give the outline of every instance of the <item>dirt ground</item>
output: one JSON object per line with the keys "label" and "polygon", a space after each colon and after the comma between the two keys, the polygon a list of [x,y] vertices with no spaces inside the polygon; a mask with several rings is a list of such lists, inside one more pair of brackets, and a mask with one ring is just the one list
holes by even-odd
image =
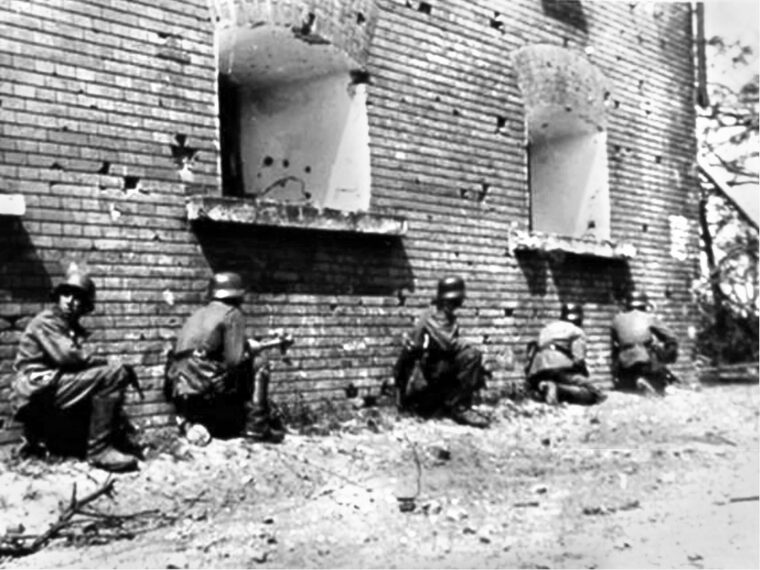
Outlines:
{"label": "dirt ground", "polygon": [[[0,568],[78,567],[83,568],[387,567],[506,568],[757,568],[760,562],[758,550],[758,424],[760,389],[755,385],[677,388],[660,400],[613,392],[601,406],[551,408],[540,403],[504,401],[487,409],[497,421],[488,431],[465,427],[443,420],[423,422],[386,410],[364,409],[327,435],[289,435],[282,445],[255,444],[241,440],[215,441],[203,448],[180,439],[155,450],[139,472],[116,476],[114,499],[101,498],[91,506],[102,512],[131,516],[118,528],[104,528],[94,516],[67,528],[64,535],[35,554],[19,558],[0,558]],[[10,531],[32,536],[46,530],[70,499],[75,482],[78,498],[102,485],[108,476],[77,461],[52,462],[6,459],[0,466],[0,533]],[[130,539],[112,539],[113,532],[131,535]]]}

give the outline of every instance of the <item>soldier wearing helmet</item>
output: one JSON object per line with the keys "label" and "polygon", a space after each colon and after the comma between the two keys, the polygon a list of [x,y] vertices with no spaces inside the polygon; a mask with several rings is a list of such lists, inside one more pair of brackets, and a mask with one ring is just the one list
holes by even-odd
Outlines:
{"label": "soldier wearing helmet", "polygon": [[475,392],[485,386],[481,352],[462,340],[455,310],[463,305],[465,297],[465,282],[461,277],[453,276],[440,279],[437,286],[437,293],[430,308],[425,311],[416,322],[411,338],[406,337],[402,351],[394,367],[394,378],[397,394],[397,402],[400,409],[409,410],[427,416],[443,413],[459,423],[483,428],[489,425],[489,420],[471,408]]}
{"label": "soldier wearing helmet", "polygon": [[266,442],[280,442],[284,436],[284,429],[270,414],[268,395],[270,363],[254,361],[254,357],[270,346],[286,346],[293,342],[288,335],[282,335],[270,342],[258,342],[246,336],[244,315],[241,306],[246,291],[240,275],[232,271],[214,274],[208,285],[208,303],[194,312],[187,320],[179,333],[174,351],[170,354],[166,370],[164,390],[168,399],[174,403],[178,414],[182,419],[182,429],[189,436],[193,432],[195,440],[206,441],[213,435],[227,436],[240,434],[252,440]]}
{"label": "soldier wearing helmet", "polygon": [[542,328],[536,340],[528,344],[528,362],[525,368],[526,376],[531,390],[547,403],[553,405],[563,402],[591,405],[602,401],[607,398],[601,391],[588,381],[588,372],[585,360],[586,350],[586,335],[582,329],[583,309],[580,304],[569,303],[562,305],[560,319],[549,323]]}
{"label": "soldier wearing helmet", "polygon": [[[27,450],[39,452],[45,450],[67,454],[84,454],[92,465],[113,472],[133,470],[142,454],[135,430],[124,412],[123,405],[128,385],[137,382],[134,370],[128,366],[106,360],[85,347],[86,331],[80,324],[80,318],[94,310],[96,290],[90,275],[73,269],[52,291],[54,306],[37,314],[27,326],[20,340],[14,365],[15,373],[12,398],[17,417],[23,424]],[[86,445],[81,447],[75,432],[76,419],[86,420]]]}
{"label": "soldier wearing helmet", "polygon": [[625,311],[618,314],[614,317],[611,328],[612,359],[613,375],[616,386],[622,390],[639,392],[647,395],[664,394],[665,388],[674,378],[665,366],[677,360],[678,343],[673,333],[649,311],[649,302],[646,293],[634,290],[627,298]]}

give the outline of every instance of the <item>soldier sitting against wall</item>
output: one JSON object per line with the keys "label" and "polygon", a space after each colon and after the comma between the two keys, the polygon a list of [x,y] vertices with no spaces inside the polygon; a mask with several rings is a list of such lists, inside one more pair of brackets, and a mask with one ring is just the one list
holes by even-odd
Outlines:
{"label": "soldier sitting against wall", "polygon": [[525,370],[530,389],[548,404],[555,405],[561,402],[590,405],[602,402],[606,397],[601,391],[588,381],[589,375],[585,360],[586,352],[586,335],[582,329],[583,313],[582,305],[577,304],[563,304],[560,319],[549,323],[542,328],[536,341],[529,342],[527,362]]}
{"label": "soldier sitting against wall", "polygon": [[648,296],[643,292],[632,292],[627,299],[626,310],[616,315],[613,320],[611,330],[612,356],[613,374],[616,386],[620,390],[637,392],[647,395],[663,395],[668,384],[677,381],[665,365],[676,362],[678,351],[678,343],[673,333],[654,315],[648,311],[649,307]]}
{"label": "soldier sitting against wall", "polygon": [[198,442],[207,442],[211,436],[228,436],[239,435],[255,441],[278,443],[284,438],[285,433],[280,421],[272,417],[268,396],[270,364],[254,360],[265,349],[277,346],[283,349],[293,343],[292,338],[283,334],[270,341],[262,342],[247,338],[245,332],[245,318],[241,306],[245,292],[241,277],[236,273],[225,272],[214,275],[210,280],[208,292],[209,302],[190,316],[179,333],[174,351],[168,357],[164,389],[167,399],[174,403],[183,431]]}
{"label": "soldier sitting against wall", "polygon": [[[128,420],[123,408],[127,386],[138,381],[132,368],[98,356],[83,345],[88,334],[79,322],[80,318],[94,310],[96,289],[92,280],[85,272],[71,271],[63,282],[56,286],[52,293],[55,305],[35,316],[22,333],[14,366],[16,372],[13,384],[12,401],[16,410],[16,417],[24,426],[25,451],[40,453],[84,454],[92,466],[115,472],[134,470],[137,466],[137,458],[142,456],[135,429]],[[80,434],[78,427],[85,427]]]}
{"label": "soldier sitting against wall", "polygon": [[413,411],[423,416],[442,414],[450,417],[458,423],[483,428],[490,424],[488,419],[471,408],[476,391],[485,387],[485,372],[482,365],[482,354],[478,349],[469,345],[460,338],[460,331],[455,311],[463,304],[465,297],[465,282],[459,277],[445,277],[438,282],[437,293],[431,308],[426,310],[416,322],[411,338],[405,337],[402,351],[394,367],[394,378],[399,409]]}

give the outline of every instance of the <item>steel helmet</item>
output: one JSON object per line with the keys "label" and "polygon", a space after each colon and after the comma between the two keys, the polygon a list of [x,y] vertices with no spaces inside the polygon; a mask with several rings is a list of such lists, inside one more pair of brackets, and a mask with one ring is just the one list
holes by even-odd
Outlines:
{"label": "steel helmet", "polygon": [[561,320],[569,322],[579,327],[582,326],[583,318],[583,308],[581,304],[573,303],[564,303],[561,308]]}
{"label": "steel helmet", "polygon": [[245,290],[241,276],[237,273],[233,272],[221,272],[215,274],[210,280],[208,288],[208,297],[211,299],[221,300],[236,299],[242,299],[245,294]]}
{"label": "steel helmet", "polygon": [[88,313],[93,311],[95,302],[96,288],[94,283],[88,274],[77,270],[72,270],[67,273],[66,278],[55,287],[52,292],[52,296],[54,300],[58,300],[61,294],[68,293],[73,293],[79,296],[83,305],[83,312]]}
{"label": "steel helmet", "polygon": [[627,309],[636,309],[644,311],[647,310],[649,302],[648,297],[646,293],[642,291],[634,291],[630,293],[627,302]]}
{"label": "steel helmet", "polygon": [[465,297],[465,282],[460,276],[451,276],[449,277],[444,277],[438,281],[436,301],[450,300],[463,301]]}

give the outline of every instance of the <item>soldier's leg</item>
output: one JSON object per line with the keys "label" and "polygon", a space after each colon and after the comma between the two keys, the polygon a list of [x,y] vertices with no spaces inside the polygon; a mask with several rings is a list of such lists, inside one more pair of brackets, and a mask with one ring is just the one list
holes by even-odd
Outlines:
{"label": "soldier's leg", "polygon": [[474,347],[464,347],[456,353],[454,358],[455,374],[455,382],[451,387],[445,403],[453,419],[458,422],[476,427],[487,427],[490,423],[487,418],[471,409],[474,393],[485,386],[484,372],[482,364],[482,353]]}
{"label": "soldier's leg", "polygon": [[593,405],[601,402],[606,399],[606,395],[599,389],[588,381],[587,376],[580,374],[566,373],[561,375],[561,379],[557,384],[557,398],[559,402],[565,402],[573,404],[588,405]]}
{"label": "soldier's leg", "polygon": [[89,399],[91,408],[87,439],[87,458],[94,465],[110,471],[122,471],[134,469],[137,464],[134,456],[121,453],[113,445],[119,416],[122,412],[124,397],[129,378],[129,370],[122,365],[108,364],[93,367],[73,373],[63,373],[56,384],[53,397],[55,406],[60,409],[68,409]]}
{"label": "soldier's leg", "polygon": [[252,386],[250,400],[246,402],[246,414],[244,436],[255,441],[278,443],[284,439],[285,431],[272,420],[268,393],[271,374],[271,364],[266,361],[252,365]]}

